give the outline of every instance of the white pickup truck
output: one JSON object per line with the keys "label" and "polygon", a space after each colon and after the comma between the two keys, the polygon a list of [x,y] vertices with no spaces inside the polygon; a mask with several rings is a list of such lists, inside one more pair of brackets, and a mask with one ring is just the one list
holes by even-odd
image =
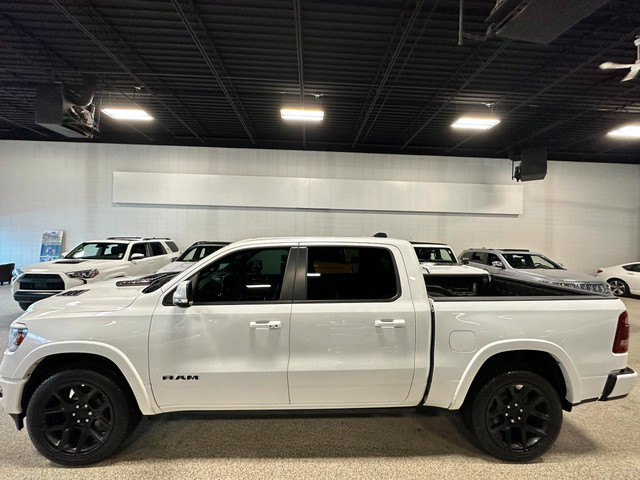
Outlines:
{"label": "white pickup truck", "polygon": [[465,422],[483,450],[506,461],[527,461],[538,457],[554,443],[562,425],[562,411],[581,403],[625,397],[637,381],[637,373],[627,367],[629,324],[624,304],[616,297],[512,280],[491,281],[473,294],[429,296],[414,248],[406,241],[384,238],[278,238],[241,241],[225,247],[179,274],[158,274],[142,279],[106,281],[77,287],[36,303],[11,325],[8,347],[0,367],[0,402],[21,429],[25,415],[29,434],[36,448],[50,460],[67,466],[94,463],[114,454],[141,416],[188,410],[288,410],[433,406],[462,411]]}

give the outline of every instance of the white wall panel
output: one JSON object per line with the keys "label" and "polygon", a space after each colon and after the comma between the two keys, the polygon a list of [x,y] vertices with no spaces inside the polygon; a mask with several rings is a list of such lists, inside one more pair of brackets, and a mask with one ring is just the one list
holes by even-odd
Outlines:
{"label": "white wall panel", "polygon": [[210,206],[345,210],[487,214],[519,215],[523,213],[523,190],[521,185],[492,185],[426,182],[327,179],[262,176],[216,175],[137,172],[113,172],[113,202],[121,204],[150,205]]}
{"label": "white wall panel", "polygon": [[[197,239],[229,240],[268,235],[370,235],[381,230],[399,238],[449,242],[457,253],[470,246],[525,247],[543,252],[574,270],[593,274],[596,267],[640,259],[640,166],[630,165],[549,162],[546,180],[517,184],[511,181],[511,161],[500,159],[242,149],[9,141],[0,141],[0,263],[11,262],[21,265],[38,261],[42,230],[56,228],[65,230],[65,248],[71,248],[83,240],[114,235],[172,236],[184,248]],[[331,193],[317,187],[327,180],[348,181],[416,182],[483,185],[490,189],[500,186],[518,186],[523,191],[523,209],[520,215],[398,212],[363,210],[314,210],[225,206],[178,206],[117,204],[112,201],[114,172],[276,177],[298,179],[300,187],[296,203],[330,203]],[[379,196],[373,192],[370,201],[379,201]]]}

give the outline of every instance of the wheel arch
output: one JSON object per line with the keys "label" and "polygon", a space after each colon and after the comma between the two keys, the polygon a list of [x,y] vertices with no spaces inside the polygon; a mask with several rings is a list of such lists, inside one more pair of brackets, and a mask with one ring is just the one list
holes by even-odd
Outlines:
{"label": "wheel arch", "polygon": [[487,381],[497,374],[512,370],[527,370],[540,375],[549,381],[554,387],[558,393],[564,408],[568,410],[576,398],[580,398],[580,386],[578,374],[573,363],[566,352],[556,345],[548,342],[519,342],[515,345],[493,345],[486,347],[479,352],[470,363],[464,373],[454,395],[450,409],[457,409],[461,407],[467,398]]}
{"label": "wheel arch", "polygon": [[44,346],[35,350],[22,361],[16,373],[28,379],[23,390],[21,398],[22,412],[26,412],[26,407],[35,389],[47,378],[52,374],[65,369],[74,368],[90,369],[109,376],[118,383],[133,396],[141,413],[147,415],[159,413],[159,409],[155,404],[149,394],[140,375],[129,361],[122,353],[110,346],[99,344],[79,344],[75,342],[68,342],[73,344],[72,349],[67,345],[55,344],[49,348]]}

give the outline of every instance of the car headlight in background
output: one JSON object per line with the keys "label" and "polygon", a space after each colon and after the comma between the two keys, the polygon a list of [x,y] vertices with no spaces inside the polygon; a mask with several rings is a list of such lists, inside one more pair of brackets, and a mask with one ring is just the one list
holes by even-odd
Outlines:
{"label": "car headlight in background", "polygon": [[97,269],[90,269],[92,270],[88,270],[73,272],[68,272],[64,273],[69,277],[72,278],[89,279],[93,278],[99,274],[99,270]]}
{"label": "car headlight in background", "polygon": [[28,332],[28,328],[23,324],[17,324],[19,325],[11,326],[9,331],[8,348],[9,352],[13,352],[17,350],[17,349],[27,336]]}
{"label": "car headlight in background", "polygon": [[15,268],[12,272],[12,281],[13,281],[19,276],[23,274],[23,270],[19,268]]}

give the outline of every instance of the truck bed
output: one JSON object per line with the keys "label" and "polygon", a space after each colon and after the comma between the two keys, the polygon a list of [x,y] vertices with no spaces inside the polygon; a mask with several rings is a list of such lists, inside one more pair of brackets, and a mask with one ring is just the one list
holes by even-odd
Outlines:
{"label": "truck bed", "polygon": [[428,295],[435,300],[445,300],[449,298],[461,299],[466,297],[470,298],[487,297],[493,298],[498,297],[554,297],[561,296],[565,297],[574,296],[583,297],[587,296],[606,297],[610,295],[604,295],[582,290],[540,283],[514,279],[497,275],[450,275],[424,274],[424,278],[427,289]]}

